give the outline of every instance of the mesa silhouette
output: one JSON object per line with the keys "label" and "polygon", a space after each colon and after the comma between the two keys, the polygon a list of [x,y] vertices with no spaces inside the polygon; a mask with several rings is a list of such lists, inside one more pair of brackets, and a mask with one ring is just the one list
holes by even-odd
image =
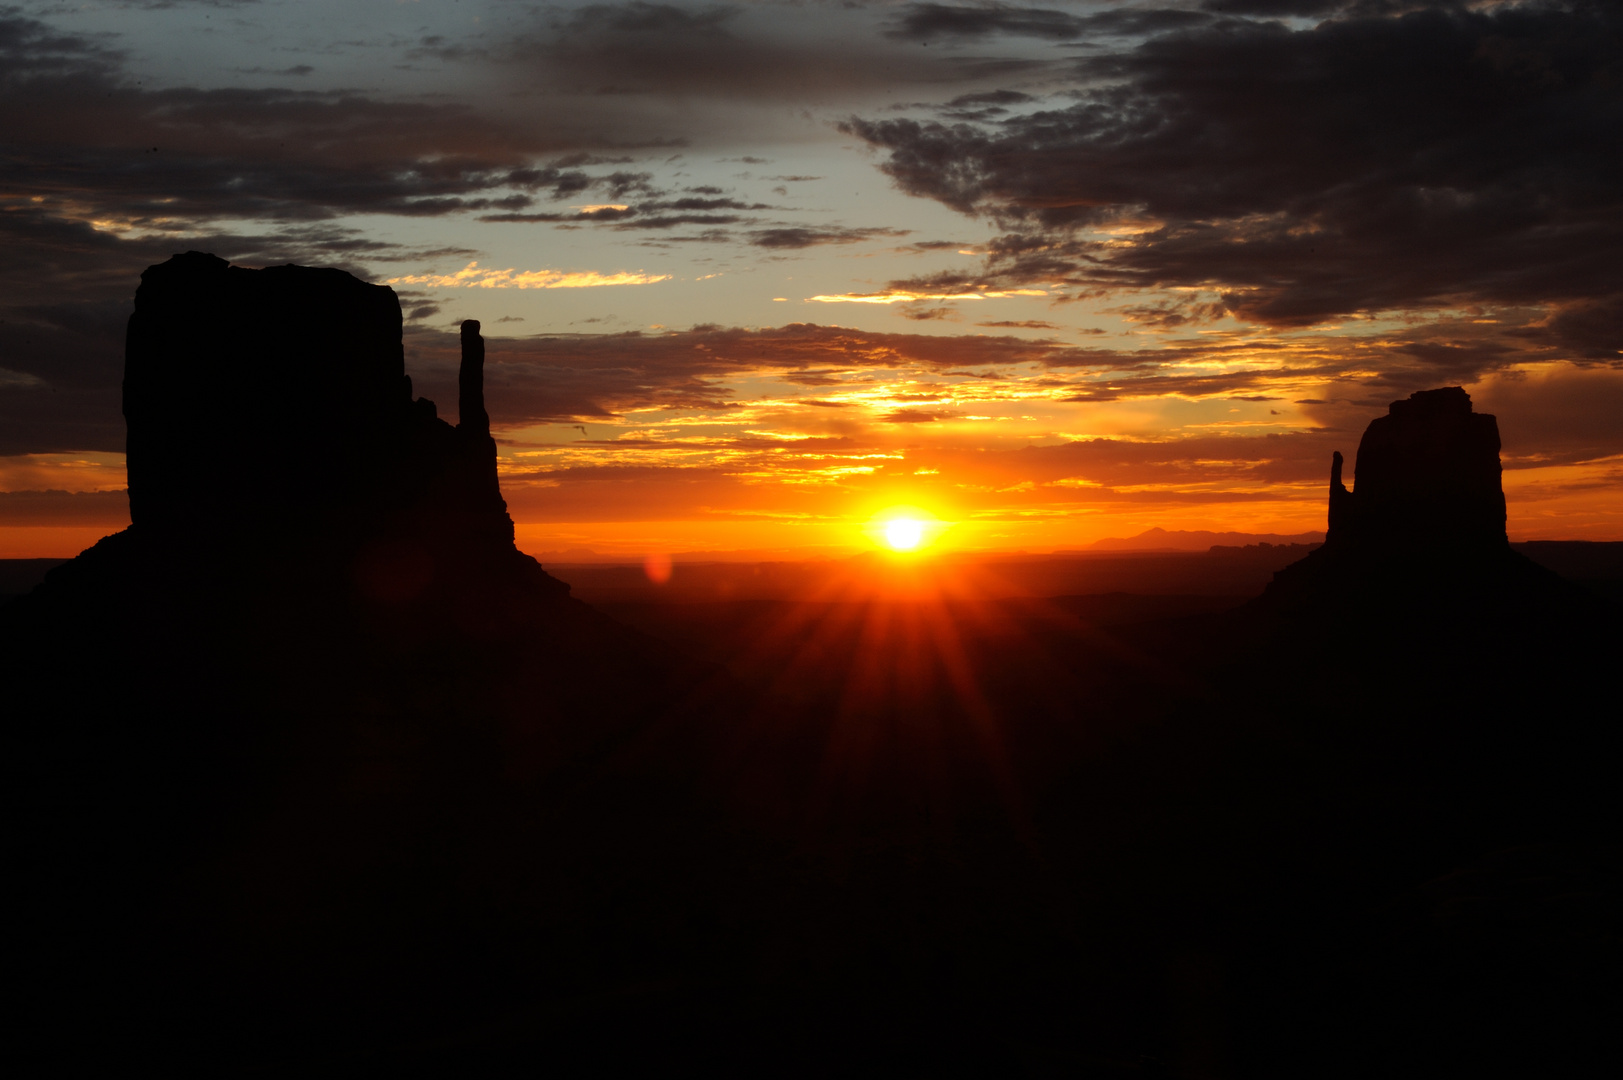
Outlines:
{"label": "mesa silhouette", "polygon": [[521,587],[534,598],[566,591],[513,546],[513,529],[496,478],[496,450],[483,400],[484,347],[477,322],[463,323],[458,425],[437,419],[434,402],[414,396],[404,368],[401,313],[392,289],[366,284],[341,271],[290,266],[251,270],[193,251],[145,271],[128,326],[124,396],[132,528],[128,534],[147,545],[196,545],[198,537],[229,538],[235,559],[251,553],[280,569],[297,563],[320,577],[349,574],[363,594],[398,601],[477,586]]}
{"label": "mesa silhouette", "polygon": [[1379,636],[1408,635],[1443,618],[1456,624],[1455,630],[1474,637],[1486,625],[1500,632],[1511,622],[1550,621],[1592,606],[1593,598],[1511,548],[1506,534],[1506,505],[1501,483],[1500,442],[1496,417],[1474,412],[1469,396],[1460,386],[1416,392],[1390,405],[1388,414],[1371,421],[1358,444],[1354,491],[1343,484],[1344,456],[1337,450],[1331,464],[1326,542],[1307,557],[1279,573],[1254,608],[1360,625]]}

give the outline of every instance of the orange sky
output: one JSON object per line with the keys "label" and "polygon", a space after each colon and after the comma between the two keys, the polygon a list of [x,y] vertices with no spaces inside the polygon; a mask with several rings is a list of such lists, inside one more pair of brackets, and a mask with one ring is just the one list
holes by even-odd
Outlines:
{"label": "orange sky", "polygon": [[[1328,456],[1337,448],[1351,456],[1364,423],[1385,408],[1337,398],[1346,388],[1301,360],[1309,350],[1318,369],[1360,362],[1301,340],[1245,354],[1240,362],[1174,359],[1167,365],[1258,392],[1080,398],[1112,382],[1035,348],[990,338],[955,338],[943,356],[933,340],[824,330],[816,334],[654,334],[631,340],[491,340],[489,401],[501,447],[500,472],[522,549],[538,555],[589,551],[634,560],[654,551],[776,558],[844,554],[881,544],[873,520],[902,508],[931,524],[931,549],[1049,552],[1152,528],[1294,533],[1324,528]],[[1623,539],[1623,508],[1617,495],[1623,455],[1594,452],[1609,434],[1618,394],[1609,373],[1535,361],[1469,385],[1479,409],[1499,415],[1512,539]],[[10,521],[0,532],[0,558],[69,556],[126,521],[121,454],[39,454],[0,460],[0,479],[11,494]],[[543,378],[564,363],[589,372],[599,362],[634,368],[588,410],[567,401],[571,388]],[[413,342],[420,385],[432,386],[450,365],[448,343],[421,337]]]}
{"label": "orange sky", "polygon": [[[1415,390],[1462,384],[1500,423],[1513,539],[1623,539],[1623,190],[1616,167],[1623,103],[1614,15],[1593,5],[1316,2],[1283,19],[1275,2],[1078,0],[1050,11],[1001,4],[609,3],[411,5],[412,32],[380,27],[365,7],[262,0],[215,19],[214,5],[93,3],[0,11],[0,114],[8,119],[0,234],[0,557],[69,556],[123,522],[122,331],[141,270],[191,248],[246,266],[329,265],[395,288],[405,313],[407,367],[417,391],[455,419],[456,325],[478,318],[490,343],[487,393],[519,543],[529,552],[830,554],[864,549],[873,516],[907,504],[939,521],[939,548],[1047,552],[1159,528],[1292,533],[1323,528],[1330,453],[1353,454],[1366,423]],[[264,371],[265,388],[296,407],[303,388]]]}

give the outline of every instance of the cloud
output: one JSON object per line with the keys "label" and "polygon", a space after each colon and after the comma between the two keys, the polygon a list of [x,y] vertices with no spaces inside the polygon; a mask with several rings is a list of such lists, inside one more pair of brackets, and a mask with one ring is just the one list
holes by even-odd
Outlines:
{"label": "cloud", "polygon": [[1036,99],[1026,93],[1010,90],[993,91],[960,95],[939,108],[939,114],[945,119],[978,121],[992,119],[1006,114],[1010,105],[1032,102]]}
{"label": "cloud", "polygon": [[837,226],[782,226],[750,232],[748,241],[755,246],[773,249],[798,249],[824,245],[839,245],[855,243],[879,237],[898,237],[908,235],[911,231],[885,228],[852,228]]}
{"label": "cloud", "polygon": [[1379,11],[1384,7],[1401,8],[1411,5],[1371,3],[1358,4],[1358,0],[1205,0],[1200,6],[1205,10],[1222,14],[1252,16],[1267,18],[1294,17],[1307,17],[1325,14],[1344,8],[1363,6]]}
{"label": "cloud", "polygon": [[[980,77],[958,65],[882,42],[854,47],[809,12],[777,11],[773,17],[733,7],[684,7],[636,2],[539,15],[503,40],[486,40],[476,61],[516,88],[497,109],[484,100],[282,86],[205,88],[183,85],[147,89],[131,75],[126,57],[100,37],[62,32],[10,9],[0,9],[0,109],[8,118],[5,200],[122,236],[194,232],[214,221],[312,223],[363,213],[429,218],[473,212],[492,222],[589,223],[649,231],[750,224],[763,228],[755,242],[771,247],[844,242],[838,229],[778,233],[744,216],[776,208],[709,189],[674,194],[657,189],[651,173],[630,168],[624,149],[671,146],[724,121],[736,139],[740,106],[792,100],[805,107],[807,90],[846,97],[909,82],[953,87]],[[672,111],[668,93],[724,96],[730,104]],[[600,94],[601,79],[643,85],[651,97]],[[303,82],[312,64],[252,71]],[[542,200],[577,200],[589,208],[538,207]],[[440,52],[465,48],[455,41],[439,41]],[[869,17],[847,12],[839,25]]]}
{"label": "cloud", "polygon": [[261,67],[243,68],[236,69],[239,73],[248,74],[272,75],[282,77],[303,77],[314,73],[316,69],[312,66],[307,64],[301,64],[279,69],[269,69]]}
{"label": "cloud", "polygon": [[900,312],[904,318],[914,321],[958,321],[958,310],[952,306],[928,307],[919,305],[906,307]]}
{"label": "cloud", "polygon": [[916,290],[897,288],[871,293],[822,294],[807,298],[810,302],[833,303],[854,303],[877,304],[909,303],[919,301],[944,301],[977,300],[1018,296],[1047,296],[1048,292],[1042,289],[996,289],[967,285],[945,291]]}
{"label": "cloud", "polygon": [[[692,197],[653,199],[633,204],[606,204],[575,207],[571,213],[553,212],[482,214],[478,220],[490,222],[606,224],[619,231],[667,230],[690,225],[710,226],[708,234],[677,238],[688,240],[730,240],[732,235],[718,232],[717,227],[761,220],[731,211],[754,212],[783,209],[769,204],[751,203],[730,197]],[[881,237],[904,237],[912,230],[874,227],[863,228],[834,225],[795,225],[782,223],[748,231],[745,238],[750,245],[767,249],[792,250],[821,246],[853,244]]]}
{"label": "cloud", "polygon": [[[802,104],[834,97],[846,98],[899,84],[953,82],[958,76],[952,63],[851,34],[853,11],[831,20],[828,11],[778,4],[762,10],[736,5],[685,6],[632,0],[628,3],[596,4],[552,15],[545,24],[519,36],[496,54],[503,63],[529,72],[537,82],[554,89],[610,95],[665,95],[786,100]],[[765,165],[768,159],[746,156],[732,160]]]}
{"label": "cloud", "polygon": [[116,234],[176,232],[216,219],[311,222],[359,212],[428,217],[467,211],[522,212],[542,194],[558,200],[598,190],[614,202],[631,193],[651,194],[649,173],[619,169],[597,174],[586,169],[625,160],[582,152],[582,147],[607,141],[582,110],[553,110],[539,118],[509,113],[498,116],[458,103],[388,100],[346,90],[143,88],[125,73],[123,56],[88,37],[62,33],[38,21],[0,11],[0,108],[7,117],[7,198]]}
{"label": "cloud", "polygon": [[1055,10],[1020,7],[1002,3],[963,5],[931,3],[908,3],[886,32],[887,37],[909,40],[949,38],[983,38],[997,33],[1056,41],[1070,41],[1088,35],[1135,35],[1183,28],[1210,22],[1210,15],[1179,9],[1126,9],[1079,16]]}
{"label": "cloud", "polygon": [[517,271],[511,268],[499,270],[479,269],[476,260],[455,273],[447,275],[428,274],[403,276],[386,279],[385,285],[423,285],[442,288],[448,287],[538,289],[579,288],[607,286],[651,284],[670,279],[671,274],[651,275],[640,272],[619,272],[605,275],[594,271],[570,272],[547,270]]}
{"label": "cloud", "polygon": [[[994,285],[1061,282],[1082,293],[1192,286],[1241,318],[1281,327],[1309,325],[1348,313],[1413,310],[1474,303],[1555,305],[1561,312],[1544,329],[1550,338],[1594,356],[1623,332],[1623,265],[1609,255],[1623,240],[1623,113],[1623,13],[1610,4],[1527,3],[1471,8],[1444,5],[1386,15],[1351,12],[1307,28],[1243,21],[1189,27],[1076,60],[1074,105],[979,123],[852,118],[844,129],[887,153],[883,168],[903,190],[1004,226],[980,280]],[[1328,5],[1257,5],[1245,9],[1321,13]],[[1014,10],[994,6],[983,10],[994,23]]]}

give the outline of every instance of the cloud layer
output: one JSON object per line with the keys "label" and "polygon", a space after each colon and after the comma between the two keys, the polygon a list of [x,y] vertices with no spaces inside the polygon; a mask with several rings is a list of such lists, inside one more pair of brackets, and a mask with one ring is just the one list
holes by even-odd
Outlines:
{"label": "cloud layer", "polygon": [[[1074,61],[1075,103],[979,122],[854,117],[846,129],[887,153],[883,167],[905,191],[999,221],[1007,230],[982,275],[987,282],[1062,282],[1079,292],[1174,286],[1208,291],[1226,311],[1275,327],[1307,325],[1355,312],[1423,309],[1474,303],[1551,306],[1550,335],[1593,358],[1616,358],[1623,270],[1609,254],[1623,239],[1623,15],[1613,4],[1575,3],[1419,7],[1392,16],[1351,12],[1300,30],[1270,21],[1189,19],[1189,25]],[[995,25],[1051,14],[1002,7],[949,9],[915,4],[902,24]],[[1208,5],[1249,14],[1305,14],[1336,5],[1258,2]]]}

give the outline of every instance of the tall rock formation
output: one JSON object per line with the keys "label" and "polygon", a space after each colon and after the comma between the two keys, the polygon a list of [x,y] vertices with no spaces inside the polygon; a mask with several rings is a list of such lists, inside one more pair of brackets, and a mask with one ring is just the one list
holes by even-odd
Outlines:
{"label": "tall rock formation", "polygon": [[[442,1021],[464,1007],[471,978],[491,994],[518,941],[540,940],[559,875],[587,882],[652,819],[681,830],[690,784],[682,752],[636,755],[674,715],[717,716],[718,675],[583,605],[514,545],[482,391],[483,342],[476,322],[462,324],[461,424],[446,424],[404,375],[400,307],[392,291],[334,270],[287,266],[251,271],[195,251],[146,270],[130,317],[125,385],[132,525],[51,572],[41,587],[0,610],[0,685],[6,686],[4,737],[24,849],[14,870],[26,881],[28,941],[16,950],[41,1017],[82,1027],[73,1051],[117,1059],[199,1039],[228,1047],[266,1017],[304,1017],[306,1046],[336,1031],[365,1042],[362,1019],[319,1028],[353,1009]],[[602,966],[584,949],[577,974]],[[657,763],[638,773],[626,758]]]}
{"label": "tall rock formation", "polygon": [[1445,387],[1415,393],[1390,405],[1387,415],[1371,420],[1359,443],[1352,491],[1343,482],[1344,459],[1339,450],[1333,454],[1329,486],[1328,531],[1324,546],[1279,573],[1257,605],[1261,610],[1352,614],[1391,620],[1410,608],[1432,619],[1444,611],[1504,611],[1571,594],[1565,583],[1509,548],[1499,454],[1501,445],[1495,416],[1475,412],[1463,387]]}
{"label": "tall rock formation", "polygon": [[1360,442],[1355,468],[1356,492],[1349,492],[1342,482],[1343,457],[1338,450],[1333,457],[1327,543],[1338,547],[1497,546],[1506,544],[1506,512],[1499,458],[1500,440],[1495,416],[1474,413],[1468,393],[1458,386],[1417,392],[1390,405],[1388,415],[1371,421]]}
{"label": "tall rock formation", "polygon": [[249,270],[204,253],[190,251],[144,272],[128,329],[124,388],[131,511],[134,531],[154,543],[195,547],[197,539],[228,537],[276,563],[302,562],[311,572],[345,565],[369,587],[398,592],[411,584],[383,581],[397,564],[422,584],[522,565],[499,486],[482,385],[484,344],[476,321],[462,325],[461,421],[455,428],[436,417],[434,402],[414,397],[404,367],[401,311],[392,289],[363,282],[342,271],[294,266]]}

